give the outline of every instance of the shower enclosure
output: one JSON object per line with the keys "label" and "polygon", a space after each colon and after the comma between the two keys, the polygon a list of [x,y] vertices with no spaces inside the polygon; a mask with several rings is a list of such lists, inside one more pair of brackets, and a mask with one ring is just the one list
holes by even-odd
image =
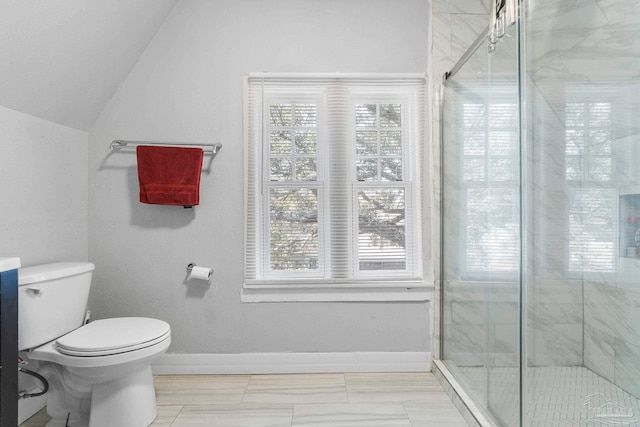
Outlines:
{"label": "shower enclosure", "polygon": [[450,382],[461,388],[480,419],[502,426],[640,426],[640,0],[495,0],[490,26],[444,78],[441,114],[441,190],[442,204],[440,306],[440,362]]}

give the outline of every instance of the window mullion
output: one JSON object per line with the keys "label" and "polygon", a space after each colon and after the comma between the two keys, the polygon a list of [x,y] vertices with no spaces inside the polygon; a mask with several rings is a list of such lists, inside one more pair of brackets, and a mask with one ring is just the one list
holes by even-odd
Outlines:
{"label": "window mullion", "polygon": [[350,170],[351,165],[349,148],[347,142],[349,138],[348,110],[347,105],[348,95],[347,90],[340,82],[336,81],[330,87],[327,99],[327,118],[328,158],[328,207],[328,216],[331,217],[327,249],[331,264],[332,278],[337,279],[346,279],[350,277],[351,262],[350,249],[352,230],[350,222],[352,208],[349,203],[352,198],[352,191],[349,184]]}

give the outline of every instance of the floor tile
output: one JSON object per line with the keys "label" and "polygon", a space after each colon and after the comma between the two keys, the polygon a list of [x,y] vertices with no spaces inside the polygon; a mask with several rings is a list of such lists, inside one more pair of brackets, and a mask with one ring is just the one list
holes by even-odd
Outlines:
{"label": "floor tile", "polygon": [[237,405],[190,405],[184,407],[171,426],[174,427],[193,427],[197,426],[208,427],[290,427],[292,418],[293,409],[293,405],[251,404],[239,404]]}
{"label": "floor tile", "polygon": [[433,375],[429,373],[346,373],[345,378],[348,393],[349,403],[386,402],[431,401],[447,401],[450,399],[443,392],[441,387]]}
{"label": "floor tile", "polygon": [[335,427],[353,427],[357,426],[366,427],[380,426],[391,427],[412,427],[409,419],[402,405],[400,404],[376,404],[327,404],[295,405],[294,410],[292,427],[328,426]]}
{"label": "floor tile", "polygon": [[[553,366],[549,367],[527,367],[527,426],[609,426],[618,425],[628,427],[640,427],[640,399],[586,368],[581,366]],[[506,420],[517,420],[519,416],[519,409],[517,405],[517,395],[513,396],[512,380],[514,368],[494,368],[491,373],[495,385],[492,389],[493,401],[493,410]],[[485,381],[486,373],[485,368],[473,367],[457,367],[456,369],[467,382],[479,384]],[[613,410],[612,416],[607,415]],[[504,387],[498,386],[505,383]]]}
{"label": "floor tile", "polygon": [[[308,426],[329,427],[373,427],[377,426],[394,427],[464,427],[464,422],[432,373],[349,373],[345,374],[230,375],[171,375],[154,377],[158,406],[158,415],[151,427],[303,427]],[[20,427],[45,427],[48,417],[43,409]]]}
{"label": "floor tile", "polygon": [[404,407],[412,424],[413,427],[432,427],[449,426],[466,427],[467,425],[462,416],[451,401],[434,401],[430,402],[408,402],[404,403]]}
{"label": "floor tile", "polygon": [[[412,422],[411,426],[414,427],[470,427],[464,419],[458,422],[452,421],[420,421]],[[544,426],[547,427],[549,426]]]}
{"label": "floor tile", "polygon": [[167,375],[154,378],[157,401],[158,405],[187,405],[240,403],[250,379],[250,375],[193,375],[189,376]]}
{"label": "floor tile", "polygon": [[51,418],[47,415],[46,408],[47,407],[43,408],[31,417],[23,422],[20,426],[23,427],[45,427],[47,423]]}
{"label": "floor tile", "polygon": [[242,401],[244,403],[347,403],[347,392],[343,374],[289,374],[285,375],[256,375],[252,376]]}
{"label": "floor tile", "polygon": [[172,423],[178,415],[183,408],[183,405],[159,405],[157,408],[157,414],[156,418],[150,427],[170,427]]}

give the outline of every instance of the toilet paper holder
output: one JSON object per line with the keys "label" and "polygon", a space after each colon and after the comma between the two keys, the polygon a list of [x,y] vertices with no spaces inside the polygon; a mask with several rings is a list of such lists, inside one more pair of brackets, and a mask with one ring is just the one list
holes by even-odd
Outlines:
{"label": "toilet paper holder", "polygon": [[187,273],[187,277],[190,278],[202,280],[208,280],[212,277],[213,270],[212,268],[204,267],[199,267],[194,263],[189,263],[186,269]]}

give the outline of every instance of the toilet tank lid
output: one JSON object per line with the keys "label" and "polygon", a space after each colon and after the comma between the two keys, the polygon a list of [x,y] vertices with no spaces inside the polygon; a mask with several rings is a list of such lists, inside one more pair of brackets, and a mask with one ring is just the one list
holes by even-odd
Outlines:
{"label": "toilet tank lid", "polygon": [[47,281],[93,271],[95,268],[94,264],[89,262],[58,262],[21,268],[18,272],[19,285],[24,285]]}

